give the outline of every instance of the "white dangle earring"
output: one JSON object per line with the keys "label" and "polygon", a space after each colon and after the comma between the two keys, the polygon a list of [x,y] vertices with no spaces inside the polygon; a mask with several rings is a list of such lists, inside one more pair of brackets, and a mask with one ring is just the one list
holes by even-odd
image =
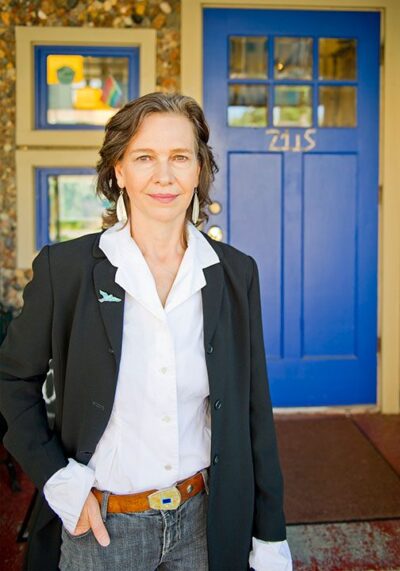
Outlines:
{"label": "white dangle earring", "polygon": [[192,221],[195,226],[197,222],[199,217],[199,212],[200,208],[198,196],[198,190],[196,186],[194,193],[193,199],[192,214]]}
{"label": "white dangle earring", "polygon": [[126,222],[128,217],[124,201],[124,189],[121,189],[120,192],[116,205],[116,212],[118,221],[121,222],[125,223]]}

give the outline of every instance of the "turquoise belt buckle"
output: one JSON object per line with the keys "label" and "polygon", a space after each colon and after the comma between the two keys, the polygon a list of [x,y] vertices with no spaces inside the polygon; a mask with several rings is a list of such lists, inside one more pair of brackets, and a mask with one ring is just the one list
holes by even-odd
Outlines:
{"label": "turquoise belt buckle", "polygon": [[177,487],[173,486],[174,487],[165,488],[152,493],[148,497],[149,504],[152,509],[163,510],[171,510],[175,509],[180,505],[181,501],[181,495]]}

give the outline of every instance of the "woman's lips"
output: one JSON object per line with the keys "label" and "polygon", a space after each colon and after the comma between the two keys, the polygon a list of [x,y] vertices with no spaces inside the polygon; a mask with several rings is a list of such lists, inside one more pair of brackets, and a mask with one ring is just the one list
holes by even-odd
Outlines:
{"label": "woman's lips", "polygon": [[178,195],[166,194],[149,194],[149,196],[150,196],[156,200],[163,203],[169,203],[173,201]]}

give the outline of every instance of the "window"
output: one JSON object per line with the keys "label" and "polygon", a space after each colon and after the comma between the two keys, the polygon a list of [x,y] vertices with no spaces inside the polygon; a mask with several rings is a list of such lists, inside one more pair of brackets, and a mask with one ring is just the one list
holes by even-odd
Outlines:
{"label": "window", "polygon": [[229,51],[227,81],[227,125],[233,128],[261,128],[265,127],[306,128],[314,127],[333,128],[351,128],[357,126],[357,41],[353,38],[328,38],[269,36],[236,36],[230,36],[228,47]]}
{"label": "window", "polygon": [[98,152],[103,140],[105,122],[129,100],[146,93],[156,91],[156,30],[139,30],[133,29],[16,27],[17,93],[16,142],[21,149],[16,152],[17,172],[17,265],[21,268],[29,268],[38,250],[46,244],[66,240],[101,230],[101,214],[109,204],[106,200],[100,200],[95,193],[95,165],[99,159]]}

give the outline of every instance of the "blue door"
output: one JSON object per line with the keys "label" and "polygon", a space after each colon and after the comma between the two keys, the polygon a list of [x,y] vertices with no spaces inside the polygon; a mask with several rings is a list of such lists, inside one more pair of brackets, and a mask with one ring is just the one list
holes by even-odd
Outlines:
{"label": "blue door", "polygon": [[254,256],[259,266],[262,294],[264,333],[273,404],[280,407],[343,405],[377,403],[377,238],[378,216],[378,147],[380,26],[379,13],[356,12],[225,9],[204,9],[204,109],[211,128],[211,141],[219,166],[207,232]]}

